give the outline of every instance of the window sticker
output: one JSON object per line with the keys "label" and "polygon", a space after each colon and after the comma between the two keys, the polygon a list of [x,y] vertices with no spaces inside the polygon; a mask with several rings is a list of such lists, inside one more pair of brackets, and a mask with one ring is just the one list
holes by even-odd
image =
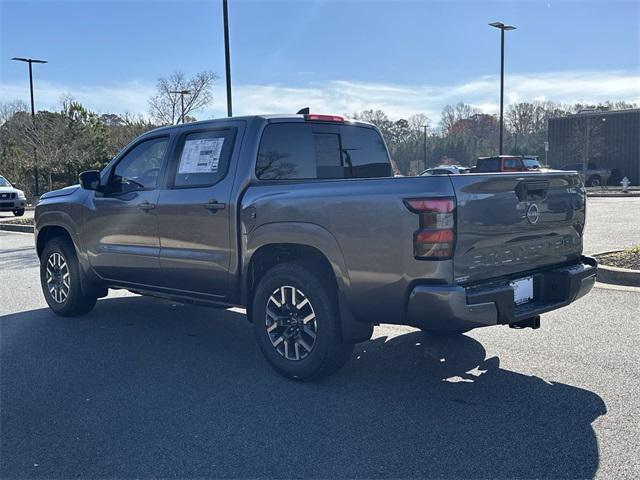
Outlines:
{"label": "window sticker", "polygon": [[218,170],[218,166],[225,138],[221,137],[219,138],[186,140],[182,153],[178,173],[181,174],[204,173],[216,173]]}

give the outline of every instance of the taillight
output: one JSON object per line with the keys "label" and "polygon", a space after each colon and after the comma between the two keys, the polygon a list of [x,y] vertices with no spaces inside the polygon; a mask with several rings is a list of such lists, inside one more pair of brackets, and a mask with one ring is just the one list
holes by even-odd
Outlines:
{"label": "taillight", "polygon": [[452,258],[455,244],[455,199],[449,198],[421,198],[417,199],[407,199],[403,201],[409,210],[419,215],[419,223],[420,229],[414,233],[414,257],[420,259],[430,259],[443,260]]}
{"label": "taillight", "polygon": [[306,121],[317,121],[332,122],[336,122],[343,123],[345,119],[341,116],[331,115],[305,114],[304,117]]}

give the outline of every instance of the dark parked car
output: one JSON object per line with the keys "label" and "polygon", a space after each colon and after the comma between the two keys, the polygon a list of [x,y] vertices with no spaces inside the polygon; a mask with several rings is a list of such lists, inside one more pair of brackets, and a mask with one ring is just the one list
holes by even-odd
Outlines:
{"label": "dark parked car", "polygon": [[445,175],[393,178],[388,153],[378,129],[366,123],[346,121],[340,117],[310,114],[239,117],[160,128],[138,137],[102,170],[82,173],[81,184],[43,195],[35,211],[35,235],[44,297],[52,310],[62,316],[86,314],[112,288],[215,307],[245,306],[261,350],[274,369],[289,377],[308,380],[335,372],[350,358],[354,343],[368,340],[376,323],[412,325],[433,334],[454,334],[485,326],[539,327],[540,314],[567,305],[590,291],[596,279],[596,261],[581,255],[585,213],[585,193],[577,174],[565,172]]}
{"label": "dark parked car", "polygon": [[[596,187],[604,185],[607,185],[612,173],[610,169],[598,169],[595,163],[591,162],[587,164],[586,179],[586,186]],[[567,171],[576,171],[582,177],[584,177],[584,170],[583,172],[584,165],[581,163],[575,163],[562,166],[560,170]]]}

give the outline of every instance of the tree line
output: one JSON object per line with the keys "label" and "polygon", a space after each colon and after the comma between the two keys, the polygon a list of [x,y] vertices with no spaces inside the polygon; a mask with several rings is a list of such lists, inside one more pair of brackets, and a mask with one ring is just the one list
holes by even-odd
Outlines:
{"label": "tree line", "polygon": [[[391,120],[383,110],[366,110],[348,115],[352,118],[375,124],[381,130],[398,173],[405,175],[418,173],[426,168],[441,164],[459,164],[472,167],[478,157],[496,155],[499,149],[499,119],[497,114],[492,115],[481,112],[470,105],[462,102],[453,105],[446,105],[441,112],[439,121],[436,125],[425,114],[416,114],[405,119]],[[504,132],[503,149],[505,154],[522,155],[535,155],[544,161],[549,118],[560,117],[586,110],[610,111],[637,108],[637,105],[622,101],[593,104],[576,103],[568,105],[547,101],[516,102],[506,106],[504,113]]]}
{"label": "tree line", "polygon": [[[25,102],[19,101],[0,103],[0,173],[24,190],[29,197],[35,194],[35,173],[37,165],[40,193],[77,182],[78,174],[84,170],[101,168],[134,138],[147,131],[160,126],[195,120],[194,114],[213,101],[212,86],[217,76],[212,72],[202,72],[189,79],[178,71],[168,77],[159,79],[156,93],[149,98],[149,116],[93,112],[70,96],[62,97],[58,111],[38,111],[32,119]],[[418,173],[427,166],[448,163],[473,165],[478,156],[496,155],[498,148],[499,129],[497,116],[484,113],[463,102],[444,107],[437,123],[422,113],[392,121],[383,110],[365,110],[345,116],[375,124],[382,132],[397,172],[405,175]],[[547,138],[547,119],[589,109],[616,110],[636,107],[626,102],[607,102],[595,105],[578,104],[566,105],[545,101],[513,103],[505,108],[504,153],[537,155],[544,159],[544,143]]]}
{"label": "tree line", "polygon": [[143,133],[160,126],[197,120],[193,114],[211,103],[213,83],[217,77],[215,73],[206,71],[189,78],[179,71],[158,80],[156,91],[148,100],[149,116],[110,113],[100,114],[93,112],[69,95],[61,97],[59,109],[55,111],[39,110],[32,119],[25,103],[19,100],[0,103],[0,173],[22,189],[30,199],[35,193],[35,180],[36,170],[40,193],[76,183],[79,173],[85,170],[101,168],[132,140]]}

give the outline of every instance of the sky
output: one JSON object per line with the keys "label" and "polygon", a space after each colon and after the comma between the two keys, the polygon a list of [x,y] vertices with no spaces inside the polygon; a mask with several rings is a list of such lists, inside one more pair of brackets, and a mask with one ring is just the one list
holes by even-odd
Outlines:
{"label": "sky", "polygon": [[[275,1],[229,0],[230,32],[234,114],[289,113],[309,105],[314,112],[343,114],[368,109],[383,109],[394,119],[424,112],[436,122],[444,105],[464,101],[487,113],[496,113],[499,105],[500,32],[487,23],[498,20],[518,28],[505,34],[505,102],[543,100],[569,103],[625,100],[640,103],[640,0],[621,1],[413,1],[315,0]],[[218,74],[212,106],[194,115],[200,120],[226,115],[223,32],[221,0],[181,1],[160,0],[152,1],[30,1],[0,0],[0,101],[29,100],[27,65],[9,60],[15,56],[48,59],[48,65],[34,65],[36,109],[57,109],[62,95],[69,94],[95,112],[146,114],[158,78],[180,69],[187,75],[210,69]]]}

